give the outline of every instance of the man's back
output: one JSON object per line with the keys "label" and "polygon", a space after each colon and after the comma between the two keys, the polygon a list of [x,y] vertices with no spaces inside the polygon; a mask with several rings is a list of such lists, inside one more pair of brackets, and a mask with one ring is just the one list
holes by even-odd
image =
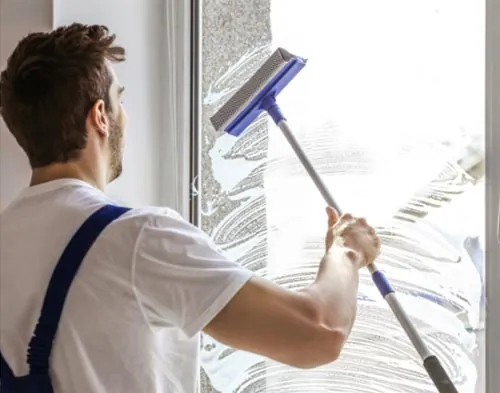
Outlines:
{"label": "man's back", "polygon": [[[173,212],[163,209],[133,209],[104,230],[88,253],[70,289],[59,326],[51,358],[51,371],[55,392],[170,392],[189,393],[197,391],[199,332],[228,301],[251,275],[225,260],[215,250],[209,255],[207,239]],[[1,215],[0,240],[0,334],[2,353],[16,375],[27,375],[26,351],[40,312],[43,299],[53,270],[64,248],[85,219],[105,203],[112,203],[103,193],[83,182],[76,180],[57,180],[26,189],[14,203]],[[203,275],[210,281],[210,269],[218,270],[216,282],[203,281]],[[203,262],[195,256],[200,246],[206,254]],[[197,263],[204,263],[205,274]],[[226,272],[221,273],[219,266],[225,267]],[[182,279],[182,289],[177,283]]]}

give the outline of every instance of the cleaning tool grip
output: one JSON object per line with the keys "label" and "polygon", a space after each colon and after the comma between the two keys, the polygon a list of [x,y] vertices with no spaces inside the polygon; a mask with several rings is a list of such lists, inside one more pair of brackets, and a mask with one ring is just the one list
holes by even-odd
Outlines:
{"label": "cleaning tool grip", "polygon": [[376,269],[371,274],[372,279],[380,293],[383,297],[384,297],[390,293],[393,293],[394,291],[388,280],[384,274],[384,273]]}
{"label": "cleaning tool grip", "polygon": [[424,360],[423,364],[439,393],[459,393],[444,369],[439,360],[436,356],[432,355]]}

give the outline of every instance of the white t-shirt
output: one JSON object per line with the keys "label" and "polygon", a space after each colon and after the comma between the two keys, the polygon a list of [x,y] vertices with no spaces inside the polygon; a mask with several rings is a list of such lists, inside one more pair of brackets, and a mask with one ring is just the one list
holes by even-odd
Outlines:
{"label": "white t-shirt", "polygon": [[[200,332],[251,277],[252,273],[227,260],[215,249],[209,237],[168,208],[138,208],[130,211],[108,226],[96,241],[84,260],[71,286],[62,314],[51,357],[51,375],[55,393],[127,393],[195,393],[198,389]],[[112,202],[100,191],[81,181],[63,179],[28,188],[0,215],[0,350],[17,376],[28,374],[26,351],[40,313],[42,303],[51,274],[64,248],[85,219],[104,204]]]}

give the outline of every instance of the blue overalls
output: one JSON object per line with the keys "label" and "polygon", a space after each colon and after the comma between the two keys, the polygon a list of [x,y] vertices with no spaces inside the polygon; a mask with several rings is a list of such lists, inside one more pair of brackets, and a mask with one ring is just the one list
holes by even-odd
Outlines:
{"label": "blue overalls", "polygon": [[29,374],[21,377],[15,377],[0,351],[0,393],[53,393],[53,389],[49,374],[49,363],[52,347],[67,294],[74,278],[86,254],[102,231],[112,222],[130,209],[111,205],[106,205],[98,210],[86,219],[65,248],[54,270],[47,289],[40,316],[33,335],[30,341],[27,353],[27,362],[29,366]]}

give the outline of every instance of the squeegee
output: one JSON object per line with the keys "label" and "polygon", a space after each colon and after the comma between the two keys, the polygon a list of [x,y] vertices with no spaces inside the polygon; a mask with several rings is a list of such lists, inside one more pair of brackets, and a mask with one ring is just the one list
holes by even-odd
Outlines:
{"label": "squeegee", "polygon": [[[209,119],[217,131],[223,130],[229,134],[238,137],[262,112],[267,112],[282,132],[295,153],[328,205],[336,209],[342,215],[342,211],[294,136],[276,100],[277,96],[306,65],[306,59],[293,55],[284,49],[278,48],[262,65],[252,77]],[[396,317],[423,361],[423,365],[439,393],[458,393],[458,392],[439,360],[428,348],[397,298],[395,292],[383,272],[379,270],[374,263],[367,267],[378,290],[389,306]]]}

